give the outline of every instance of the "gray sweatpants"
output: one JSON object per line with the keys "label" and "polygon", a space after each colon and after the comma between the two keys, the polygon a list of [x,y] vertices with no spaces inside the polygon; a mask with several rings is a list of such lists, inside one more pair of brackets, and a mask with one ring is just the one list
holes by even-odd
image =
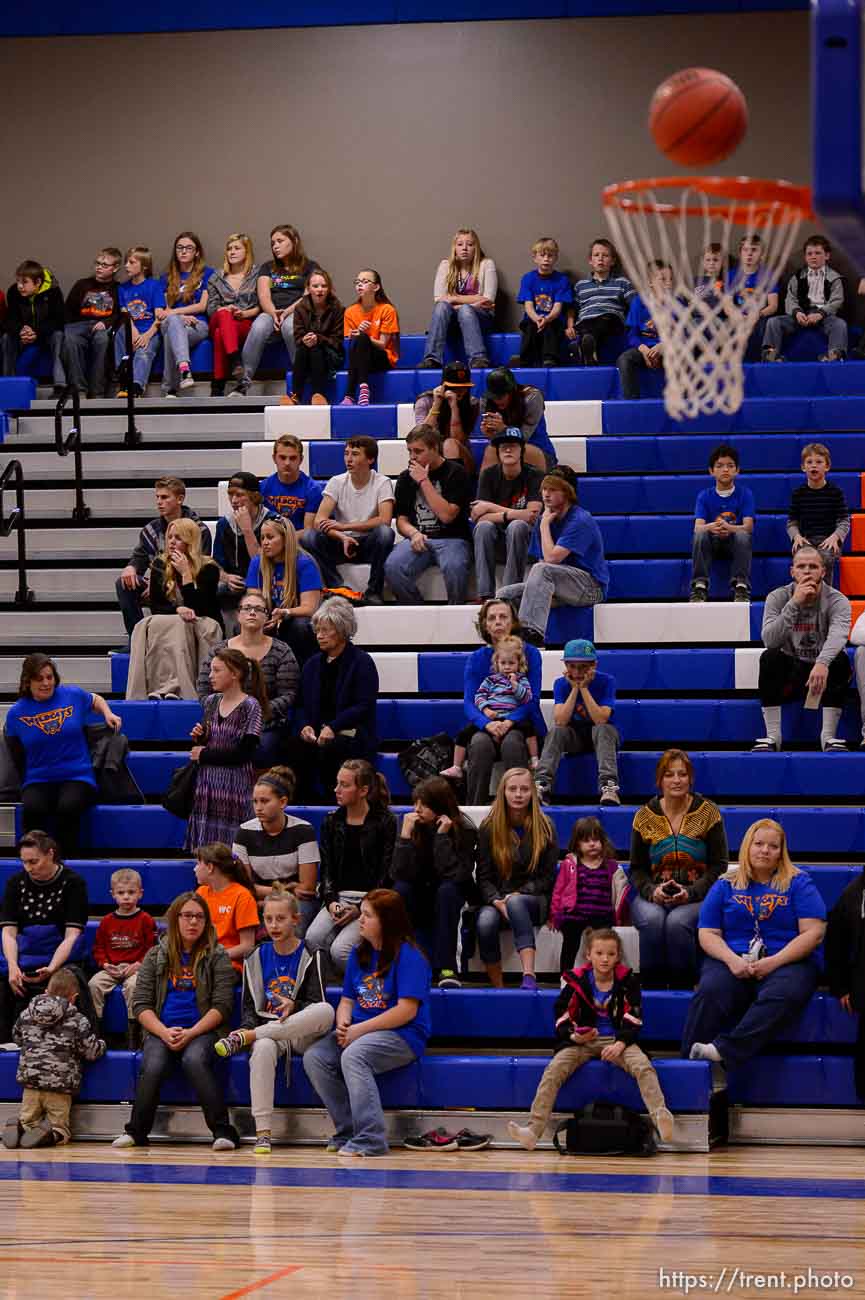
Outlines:
{"label": "gray sweatpants", "polygon": [[590,606],[602,602],[604,598],[602,589],[586,570],[569,565],[541,562],[534,563],[524,582],[500,588],[496,594],[500,598],[512,601],[519,601],[519,619],[523,626],[544,635],[554,597],[562,604],[573,606]]}
{"label": "gray sweatpants", "polygon": [[551,727],[546,736],[535,776],[538,783],[552,789],[561,759],[566,754],[577,754],[594,748],[598,764],[598,778],[600,787],[610,783],[618,785],[617,753],[621,738],[615,727],[608,723],[590,727],[568,725]]}
{"label": "gray sweatpants", "polygon": [[289,1051],[300,1056],[306,1049],[332,1029],[335,1017],[335,1010],[328,1002],[314,1003],[293,1014],[286,1021],[268,1021],[255,1029],[256,1038],[251,1050],[249,1074],[250,1080],[251,1108],[257,1132],[270,1129],[274,1104],[275,1076],[278,1060]]}

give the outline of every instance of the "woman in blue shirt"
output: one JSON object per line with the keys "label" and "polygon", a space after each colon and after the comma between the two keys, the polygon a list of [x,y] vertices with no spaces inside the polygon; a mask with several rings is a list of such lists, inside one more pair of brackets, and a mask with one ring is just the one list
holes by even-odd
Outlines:
{"label": "woman in blue shirt", "polygon": [[22,778],[22,827],[24,832],[55,826],[62,857],[73,856],[78,846],[80,818],[95,799],[97,787],[85,731],[91,710],[99,713],[108,727],[116,731],[121,728],[122,720],[100,695],[86,691],[79,687],[62,685],[56,663],[44,653],[33,653],[23,660],[17,700],[6,715],[5,734],[10,752]]}
{"label": "woman in blue shirt", "polygon": [[411,925],[401,896],[393,890],[377,889],[367,894],[360,906],[360,943],[351,953],[337,1010],[335,1031],[309,1048],[303,1057],[304,1070],[337,1127],[327,1149],[343,1156],[376,1156],[388,1153],[384,1114],[374,1077],[421,1058],[430,1032],[429,994],[431,977],[429,963],[414,942]]}
{"label": "woman in blue shirt", "polygon": [[683,1039],[683,1056],[720,1063],[728,1068],[740,1066],[763,1049],[801,1013],[816,987],[819,969],[814,953],[825,933],[825,905],[810,876],[791,863],[782,826],[770,819],[760,819],[749,828],[742,841],[738,865],[715,882],[703,902],[699,917],[699,941],[705,955],[699,983],[691,1002]]}
{"label": "woman in blue shirt", "polygon": [[162,396],[176,397],[178,389],[192,388],[194,384],[190,361],[191,352],[208,337],[209,329],[207,315],[208,293],[207,286],[214,269],[206,265],[201,241],[192,231],[184,231],[177,236],[168,272],[161,280],[166,306],[157,310],[164,346],[164,365],[162,381]]}
{"label": "woman in blue shirt", "polygon": [[298,547],[296,531],[287,518],[281,516],[265,520],[260,529],[260,555],[252,557],[246,577],[247,590],[260,590],[268,606],[270,618],[265,630],[274,633],[292,649],[300,667],[319,649],[311,627],[311,618],[321,604],[322,582],[318,568],[313,559]]}

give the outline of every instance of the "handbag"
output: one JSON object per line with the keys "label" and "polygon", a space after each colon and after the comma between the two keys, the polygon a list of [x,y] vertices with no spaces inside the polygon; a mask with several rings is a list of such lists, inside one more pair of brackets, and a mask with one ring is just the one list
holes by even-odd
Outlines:
{"label": "handbag", "polygon": [[[185,766],[175,769],[162,800],[162,807],[179,818],[188,819],[193,809],[199,771],[199,764],[190,760]],[[214,709],[205,710],[204,725],[204,735],[200,743],[206,744]]]}
{"label": "handbag", "polygon": [[[553,1135],[553,1143],[559,1154],[598,1155],[634,1155],[647,1156],[655,1153],[656,1144],[653,1130],[648,1120],[628,1107],[601,1102],[594,1102],[576,1112],[573,1117],[559,1124]],[[564,1133],[564,1146],[561,1138]]]}
{"label": "handbag", "polygon": [[446,733],[439,733],[429,738],[415,740],[398,754],[398,764],[411,790],[421,781],[438,775],[442,768],[447,766],[452,762],[454,744],[453,739]]}

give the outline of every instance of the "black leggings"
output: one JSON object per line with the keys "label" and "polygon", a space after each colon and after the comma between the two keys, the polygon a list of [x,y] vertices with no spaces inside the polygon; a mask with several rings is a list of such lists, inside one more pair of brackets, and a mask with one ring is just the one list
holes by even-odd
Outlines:
{"label": "black leggings", "polygon": [[301,342],[297,346],[293,365],[292,390],[298,397],[302,398],[306,384],[310,382],[312,394],[324,395],[328,383],[339,368],[342,361],[342,354],[325,344],[320,344],[309,348]]}
{"label": "black leggings", "polygon": [[609,927],[613,925],[615,917],[612,913],[594,916],[583,920],[565,920],[561,923],[562,943],[560,959],[560,972],[564,973],[574,967],[584,931],[588,928],[596,929]]}
{"label": "black leggings", "polygon": [[22,792],[22,825],[24,832],[40,829],[53,832],[59,844],[61,857],[74,856],[79,846],[80,820],[89,807],[96,801],[96,791],[94,787],[82,781],[39,782],[26,785]]}
{"label": "black leggings", "polygon": [[362,383],[367,383],[371,374],[385,372],[391,368],[391,363],[385,351],[373,345],[368,335],[362,332],[357,338],[349,341],[349,350],[347,396],[353,396],[358,385]]}

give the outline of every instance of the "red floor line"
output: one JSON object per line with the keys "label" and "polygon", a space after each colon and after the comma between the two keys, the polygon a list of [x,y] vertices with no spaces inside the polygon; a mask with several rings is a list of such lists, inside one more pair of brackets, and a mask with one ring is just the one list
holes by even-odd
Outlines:
{"label": "red floor line", "polygon": [[294,1265],[283,1268],[267,1277],[238,1290],[233,1291],[219,1298],[219,1300],[237,1300],[241,1297],[247,1296],[268,1286],[274,1282],[300,1270],[304,1266]]}

